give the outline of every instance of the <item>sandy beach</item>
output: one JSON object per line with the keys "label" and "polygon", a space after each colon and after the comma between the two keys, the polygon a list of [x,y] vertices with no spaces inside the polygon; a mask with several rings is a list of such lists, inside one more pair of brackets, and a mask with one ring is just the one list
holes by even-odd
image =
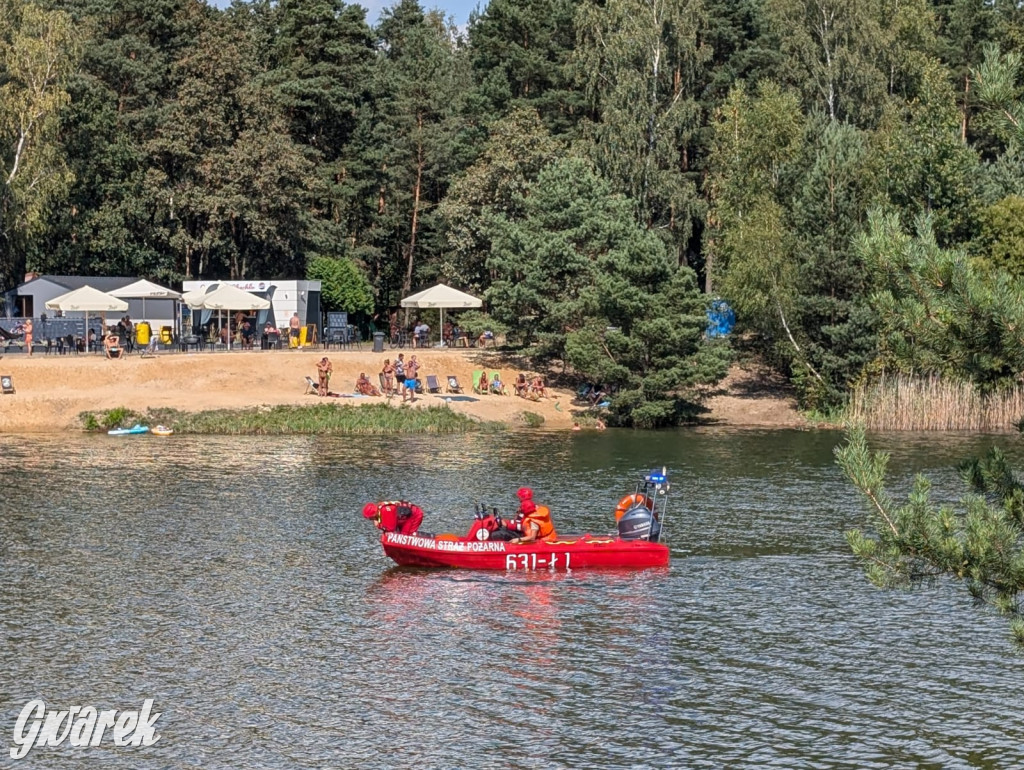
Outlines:
{"label": "sandy beach", "polygon": [[[470,397],[473,370],[500,371],[504,383],[511,383],[519,370],[497,352],[477,350],[422,349],[388,350],[384,353],[315,348],[301,350],[164,353],[145,358],[136,354],[120,360],[109,360],[100,355],[40,355],[8,354],[0,357],[0,374],[12,376],[16,394],[0,396],[0,433],[47,433],[81,429],[80,412],[125,407],[143,413],[149,408],[173,408],[188,411],[241,408],[283,404],[311,404],[323,399],[306,393],[305,375],[316,379],[316,363],[326,353],[334,366],[331,391],[352,394],[358,373],[365,372],[375,383],[385,357],[394,360],[399,352],[419,357],[421,379],[436,373],[443,389],[447,375],[455,375]],[[759,393],[746,382],[752,374],[735,368],[721,393],[710,401],[712,422],[723,424],[785,427],[805,424],[787,395]],[[535,402],[512,396],[483,396],[474,401],[452,401],[449,408],[482,420],[502,421],[514,426],[522,423],[524,411],[543,415],[545,429],[571,429],[578,406],[571,404],[573,392],[554,388],[547,399]],[[414,407],[444,405],[446,394],[418,396]],[[382,398],[332,398],[328,401],[339,404],[383,403],[388,399]]]}

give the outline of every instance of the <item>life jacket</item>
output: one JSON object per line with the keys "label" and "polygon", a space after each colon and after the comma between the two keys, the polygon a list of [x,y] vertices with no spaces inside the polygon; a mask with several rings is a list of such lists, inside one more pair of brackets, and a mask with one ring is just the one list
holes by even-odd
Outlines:
{"label": "life jacket", "polygon": [[633,507],[640,505],[652,510],[653,508],[653,501],[648,497],[639,493],[627,495],[620,499],[614,512],[616,521],[620,520],[627,510]]}
{"label": "life jacket", "polygon": [[530,523],[536,525],[539,529],[537,537],[538,540],[554,540],[557,536],[550,514],[550,510],[547,506],[541,505],[537,505],[535,511],[524,516],[522,523],[522,530],[525,534],[530,532]]}

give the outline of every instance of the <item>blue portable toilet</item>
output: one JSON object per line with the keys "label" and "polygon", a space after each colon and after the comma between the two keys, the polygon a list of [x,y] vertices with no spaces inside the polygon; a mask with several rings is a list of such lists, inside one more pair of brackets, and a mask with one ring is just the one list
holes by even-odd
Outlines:
{"label": "blue portable toilet", "polygon": [[723,337],[728,335],[733,329],[735,325],[735,313],[726,301],[721,299],[717,299],[712,302],[710,307],[707,312],[708,323],[707,334],[708,338]]}

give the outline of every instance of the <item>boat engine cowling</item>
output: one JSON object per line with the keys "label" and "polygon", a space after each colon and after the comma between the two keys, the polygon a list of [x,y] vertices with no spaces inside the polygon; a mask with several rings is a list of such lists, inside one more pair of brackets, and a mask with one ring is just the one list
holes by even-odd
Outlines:
{"label": "boat engine cowling", "polygon": [[625,512],[618,522],[618,533],[620,538],[624,540],[648,540],[656,542],[660,534],[660,526],[651,510],[643,505],[634,505]]}

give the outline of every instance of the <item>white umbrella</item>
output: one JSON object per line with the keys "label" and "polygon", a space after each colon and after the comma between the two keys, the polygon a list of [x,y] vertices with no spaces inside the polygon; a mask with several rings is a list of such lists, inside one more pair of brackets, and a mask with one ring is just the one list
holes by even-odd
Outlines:
{"label": "white umbrella", "polygon": [[126,286],[112,291],[110,295],[116,297],[123,298],[142,299],[142,309],[143,319],[146,315],[145,299],[181,299],[181,293],[143,279]]}
{"label": "white umbrella", "polygon": [[80,288],[54,298],[45,303],[45,308],[70,312],[85,312],[85,333],[86,345],[88,345],[88,322],[89,312],[125,312],[128,308],[128,303],[123,300],[86,285]]}
{"label": "white umbrella", "polygon": [[443,316],[445,308],[465,309],[482,307],[482,300],[469,294],[439,283],[433,287],[416,293],[404,299],[400,303],[402,307],[429,308],[436,308],[440,310],[440,335],[443,342],[444,327]]}
{"label": "white umbrella", "polygon": [[[221,283],[212,285],[205,290],[197,290],[183,294],[182,299],[189,307],[195,309],[228,310],[262,310],[269,309],[271,305],[270,301],[244,291],[228,284]],[[231,345],[230,322],[230,315],[227,316],[228,346],[229,350]]]}

